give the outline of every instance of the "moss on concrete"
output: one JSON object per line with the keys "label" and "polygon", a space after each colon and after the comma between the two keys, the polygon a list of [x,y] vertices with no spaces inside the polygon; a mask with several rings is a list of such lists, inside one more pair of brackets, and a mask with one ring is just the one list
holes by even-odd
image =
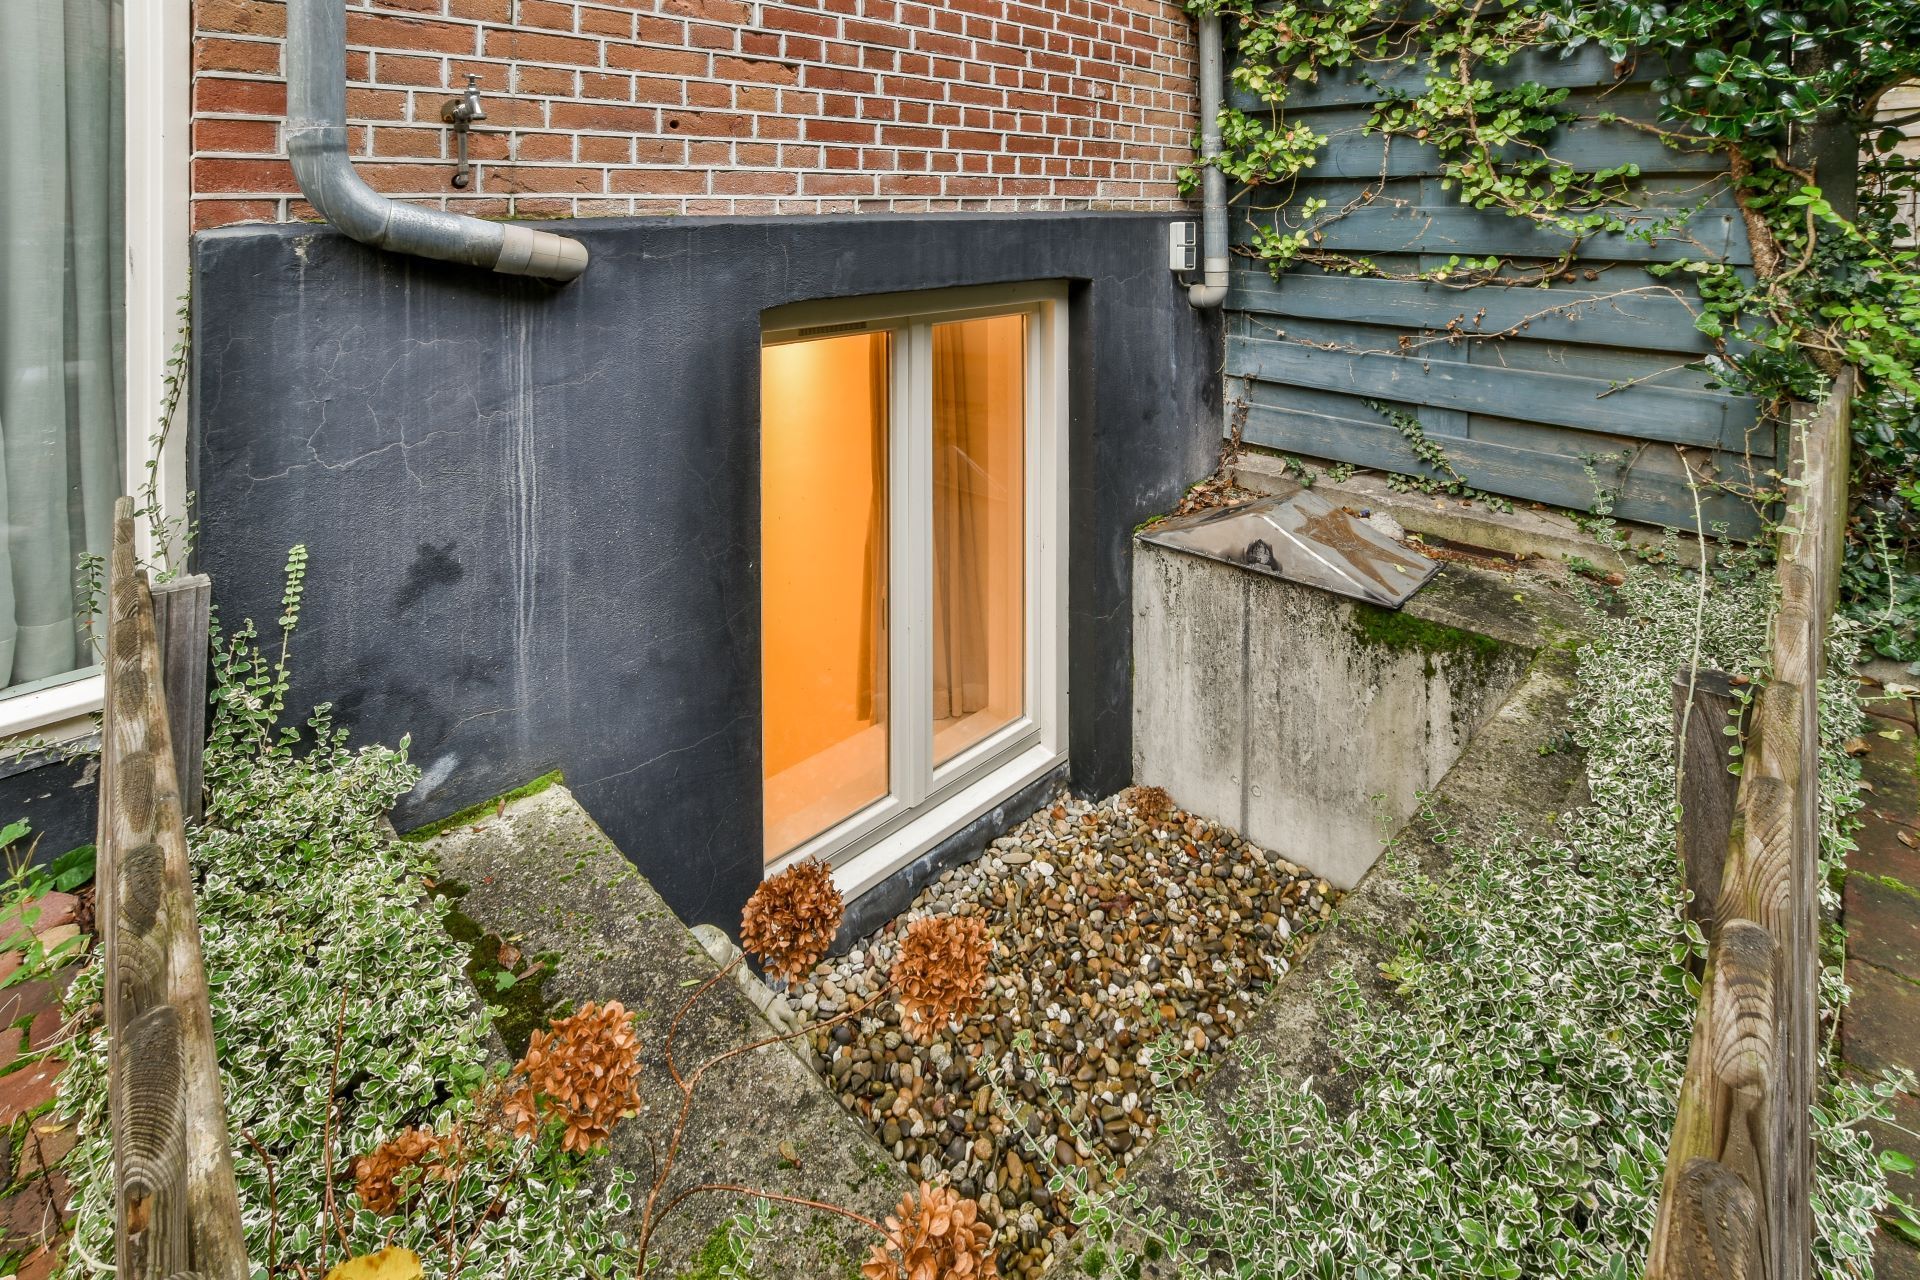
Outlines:
{"label": "moss on concrete", "polygon": [[1504,647],[1503,642],[1491,636],[1425,619],[1405,610],[1391,610],[1363,602],[1354,602],[1348,628],[1362,645],[1399,652],[1417,652],[1435,656],[1459,653],[1486,662],[1498,657]]}
{"label": "moss on concrete", "polygon": [[499,961],[504,939],[485,929],[457,905],[469,890],[464,883],[449,880],[436,883],[432,894],[448,902],[442,920],[446,931],[468,951],[465,973],[492,1014],[493,1026],[515,1058],[526,1052],[533,1031],[544,1027],[551,1019],[564,1013],[561,1002],[550,996],[545,988],[561,956],[554,951],[523,958],[518,975]]}
{"label": "moss on concrete", "polygon": [[723,1277],[735,1273],[731,1268],[737,1268],[741,1261],[732,1247],[728,1223],[722,1222],[710,1234],[687,1268],[680,1273],[678,1280],[719,1280]]}
{"label": "moss on concrete", "polygon": [[564,780],[561,771],[555,770],[486,800],[462,809],[444,818],[401,834],[401,840],[411,843],[420,843],[458,827],[475,824],[495,814],[504,805],[523,798],[535,795]]}

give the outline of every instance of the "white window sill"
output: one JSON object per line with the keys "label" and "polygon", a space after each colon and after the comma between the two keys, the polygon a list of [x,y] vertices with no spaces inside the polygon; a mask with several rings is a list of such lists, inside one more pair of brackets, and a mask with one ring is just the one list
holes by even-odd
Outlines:
{"label": "white window sill", "polygon": [[871,889],[1026,786],[1046,775],[1066,759],[1066,755],[1043,744],[1034,746],[962,790],[932,806],[909,823],[833,868],[833,881],[848,902]]}
{"label": "white window sill", "polygon": [[38,737],[51,744],[68,741],[93,731],[92,716],[101,710],[104,686],[103,676],[97,673],[6,698],[0,698],[0,744],[24,737]]}

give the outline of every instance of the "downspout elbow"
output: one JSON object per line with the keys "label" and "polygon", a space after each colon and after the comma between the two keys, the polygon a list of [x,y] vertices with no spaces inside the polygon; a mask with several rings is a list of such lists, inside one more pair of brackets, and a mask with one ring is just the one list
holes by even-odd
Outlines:
{"label": "downspout elbow", "polygon": [[288,0],[286,145],[298,186],[317,212],[351,238],[390,251],[560,282],[576,279],[588,265],[587,248],[575,239],[514,224],[497,223],[395,201],[376,192],[354,170],[347,148],[345,73],[345,8],[343,0]]}
{"label": "downspout elbow", "polygon": [[1217,13],[1206,13],[1199,18],[1197,71],[1201,142],[1203,217],[1201,238],[1203,279],[1188,287],[1188,300],[1195,309],[1207,310],[1221,308],[1228,294],[1229,258],[1226,179],[1218,164],[1223,148],[1219,119],[1224,75],[1222,23]]}
{"label": "downspout elbow", "polygon": [[1187,293],[1190,306],[1198,310],[1214,310],[1223,306],[1229,291],[1227,270],[1223,260],[1218,270],[1210,269],[1206,270],[1201,281],[1189,285]]}

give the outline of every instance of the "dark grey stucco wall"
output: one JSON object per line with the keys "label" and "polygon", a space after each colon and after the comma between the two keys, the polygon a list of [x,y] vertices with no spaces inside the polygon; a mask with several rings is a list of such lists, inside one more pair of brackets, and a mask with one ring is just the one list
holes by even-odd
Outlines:
{"label": "dark grey stucco wall", "polygon": [[1213,466],[1218,437],[1218,322],[1192,313],[1164,264],[1164,215],[1028,214],[835,218],[626,220],[566,224],[594,256],[587,274],[564,289],[382,254],[315,226],[228,228],[196,239],[193,476],[201,525],[200,557],[224,619],[276,617],[283,556],[298,541],[311,550],[306,611],[295,644],[293,706],[329,699],[359,741],[411,739],[424,779],[395,816],[402,828],[437,818],[553,768],[683,917],[731,926],[760,874],[758,551],[758,364],[760,312],[791,301],[1006,281],[1068,279],[1070,289],[1070,747],[1073,784],[1097,792],[1125,785],[1130,762],[1128,532]]}
{"label": "dark grey stucco wall", "polygon": [[[45,753],[33,753],[19,759],[0,761],[0,827],[20,818],[30,823],[34,862],[43,864],[78,846],[95,843],[97,758],[92,753],[65,760]],[[11,851],[16,856],[26,851],[24,846]]]}

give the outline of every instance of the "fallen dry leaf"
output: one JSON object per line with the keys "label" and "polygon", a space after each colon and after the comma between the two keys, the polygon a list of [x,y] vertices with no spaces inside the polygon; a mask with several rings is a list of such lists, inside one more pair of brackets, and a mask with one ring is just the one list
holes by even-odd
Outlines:
{"label": "fallen dry leaf", "polygon": [[1920,848],[1920,842],[1905,829],[1896,829],[1896,839],[1909,848]]}
{"label": "fallen dry leaf", "polygon": [[1867,755],[1871,749],[1870,745],[1864,738],[1854,737],[1843,742],[1843,751],[1850,756],[1857,757]]}
{"label": "fallen dry leaf", "polygon": [[350,1259],[332,1268],[327,1275],[327,1280],[421,1280],[423,1273],[420,1259],[417,1254],[405,1248],[389,1247],[376,1253]]}

